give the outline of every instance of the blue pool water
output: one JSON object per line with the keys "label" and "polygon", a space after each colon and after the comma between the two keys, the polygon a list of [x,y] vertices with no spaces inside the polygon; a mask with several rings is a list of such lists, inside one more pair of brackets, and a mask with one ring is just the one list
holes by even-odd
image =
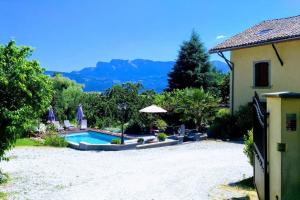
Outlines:
{"label": "blue pool water", "polygon": [[[87,131],[89,132],[84,132],[76,133],[69,135],[65,136],[65,139],[69,142],[75,143],[78,144],[81,142],[85,142],[91,144],[110,144],[113,138],[114,139],[120,139],[120,137],[97,132]],[[126,138],[123,139],[126,140]]]}

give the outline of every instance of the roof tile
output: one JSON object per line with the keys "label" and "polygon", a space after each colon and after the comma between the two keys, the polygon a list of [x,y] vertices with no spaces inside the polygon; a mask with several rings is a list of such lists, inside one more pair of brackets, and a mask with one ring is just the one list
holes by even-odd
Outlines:
{"label": "roof tile", "polygon": [[228,39],[208,51],[211,53],[226,51],[241,48],[249,47],[266,44],[272,42],[277,42],[283,40],[300,39],[300,15],[286,18],[284,18],[264,21]]}

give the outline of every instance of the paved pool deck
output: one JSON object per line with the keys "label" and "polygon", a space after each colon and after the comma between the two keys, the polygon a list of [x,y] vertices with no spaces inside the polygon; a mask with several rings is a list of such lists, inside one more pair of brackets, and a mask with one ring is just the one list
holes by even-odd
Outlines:
{"label": "paved pool deck", "polygon": [[9,199],[69,199],[76,199],[125,200],[172,200],[191,199],[196,200],[215,199],[217,188],[221,185],[237,181],[253,175],[252,169],[243,153],[243,144],[213,141],[208,140],[194,143],[149,149],[112,152],[98,151],[79,151],[68,148],[32,147],[28,148],[15,148],[6,155],[11,157],[10,162],[1,162],[0,167],[3,171],[9,173],[12,180],[6,185],[0,187],[0,191],[10,192]]}

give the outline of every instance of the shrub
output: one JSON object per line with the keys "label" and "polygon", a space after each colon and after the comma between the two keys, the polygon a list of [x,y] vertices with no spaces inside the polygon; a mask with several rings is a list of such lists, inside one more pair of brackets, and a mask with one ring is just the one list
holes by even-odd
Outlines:
{"label": "shrub", "polygon": [[244,137],[244,146],[245,144],[243,152],[245,153],[249,160],[249,162],[253,167],[254,161],[254,156],[253,152],[254,148],[253,139],[253,129],[252,129],[247,132],[247,133]]}
{"label": "shrub", "polygon": [[229,109],[227,109],[223,108],[218,111],[214,120],[210,128],[209,129],[209,136],[212,137],[224,139],[227,139],[232,137],[236,134],[233,133],[237,132],[237,128],[235,124],[235,119],[231,114]]}
{"label": "shrub", "polygon": [[144,138],[138,138],[137,142],[140,143],[144,143]]}
{"label": "shrub", "polygon": [[159,141],[165,141],[167,137],[168,136],[164,133],[159,133],[157,137]]}
{"label": "shrub", "polygon": [[52,133],[56,132],[56,130],[55,125],[51,123],[52,124],[49,124],[46,126],[47,132]]}
{"label": "shrub", "polygon": [[0,172],[0,185],[3,184],[7,183],[9,179],[9,178],[8,174],[4,173],[1,171]]}
{"label": "shrub", "polygon": [[44,143],[45,145],[57,147],[66,147],[68,144],[64,137],[62,137],[57,134],[50,134],[46,135]]}
{"label": "shrub", "polygon": [[232,116],[229,109],[220,109],[217,113],[215,118],[209,130],[209,136],[212,137],[220,138],[224,139],[237,138],[243,137],[245,133],[252,128],[253,124],[252,113],[253,113],[251,104],[247,104],[245,105],[240,107],[238,111]]}
{"label": "shrub", "polygon": [[114,138],[116,139],[112,139],[111,144],[121,144],[121,139],[120,139]]}
{"label": "shrub", "polygon": [[110,122],[112,121],[110,118],[106,117],[98,118],[97,116],[95,124],[95,128],[104,129],[105,127],[109,127],[110,126]]}
{"label": "shrub", "polygon": [[235,114],[236,120],[236,124],[239,129],[239,136],[243,136],[248,130],[252,129],[253,125],[253,113],[252,104],[250,103],[239,107],[239,109]]}
{"label": "shrub", "polygon": [[39,120],[32,120],[28,125],[28,127],[27,127],[25,132],[19,136],[23,137],[28,137],[33,136],[38,132],[39,126]]}
{"label": "shrub", "polygon": [[167,123],[163,120],[161,119],[157,119],[154,123],[155,126],[160,130],[165,130],[167,127]]}
{"label": "shrub", "polygon": [[125,130],[125,133],[137,134],[141,134],[143,131],[143,125],[141,123],[137,122],[130,122]]}

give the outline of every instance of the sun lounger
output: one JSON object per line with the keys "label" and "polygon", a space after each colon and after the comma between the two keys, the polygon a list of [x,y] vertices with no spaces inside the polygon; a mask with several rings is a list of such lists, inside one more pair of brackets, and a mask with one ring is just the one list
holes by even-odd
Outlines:
{"label": "sun lounger", "polygon": [[144,140],[144,143],[150,143],[155,141],[156,139],[156,137],[154,136],[146,136],[141,138],[145,139]]}
{"label": "sun lounger", "polygon": [[64,127],[69,130],[72,129],[74,129],[76,127],[70,123],[69,120],[64,120]]}
{"label": "sun lounger", "polygon": [[87,120],[82,120],[81,123],[80,129],[83,130],[87,129]]}
{"label": "sun lounger", "polygon": [[63,127],[62,128],[59,122],[60,121],[54,121],[53,123],[57,131],[59,131],[59,132],[64,130]]}
{"label": "sun lounger", "polygon": [[199,132],[196,130],[192,130],[188,132],[185,137],[189,140],[196,141],[202,140],[207,138],[207,135]]}

